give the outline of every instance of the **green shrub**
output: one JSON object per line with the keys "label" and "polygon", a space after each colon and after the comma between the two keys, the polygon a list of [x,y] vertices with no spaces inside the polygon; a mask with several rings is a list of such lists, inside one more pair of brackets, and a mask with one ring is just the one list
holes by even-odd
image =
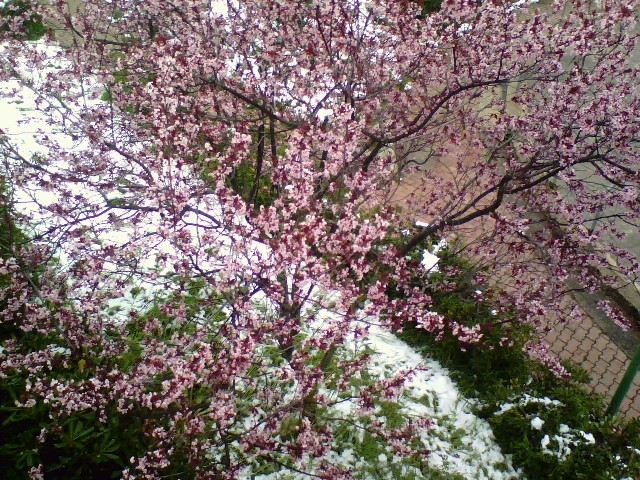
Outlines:
{"label": "green shrub", "polygon": [[[522,348],[529,341],[535,339],[531,328],[513,321],[514,313],[496,313],[490,300],[491,294],[477,296],[470,264],[446,248],[440,255],[440,271],[431,275],[424,283],[424,288],[431,294],[433,301],[432,309],[457,322],[481,326],[484,338],[478,343],[462,344],[449,332],[430,333],[409,324],[399,336],[415,348],[447,367],[464,395],[477,399],[476,413],[490,423],[497,441],[505,453],[512,454],[514,466],[521,468],[527,479],[604,479],[640,478],[640,420],[627,422],[619,418],[605,418],[604,398],[587,390],[589,375],[571,362],[564,364],[572,376],[559,379],[549,368],[526,354]],[[451,285],[445,292],[437,287],[444,284]],[[453,276],[446,271],[456,271]]]}
{"label": "green shrub", "polygon": [[[37,40],[43,37],[47,32],[47,28],[44,24],[41,16],[35,13],[30,15],[27,19],[22,22],[22,28],[18,31],[12,30],[8,22],[0,20],[0,32],[10,32],[13,37],[31,41]],[[4,7],[0,8],[0,17],[7,18],[11,18],[25,14],[31,7],[29,0],[9,0]]]}

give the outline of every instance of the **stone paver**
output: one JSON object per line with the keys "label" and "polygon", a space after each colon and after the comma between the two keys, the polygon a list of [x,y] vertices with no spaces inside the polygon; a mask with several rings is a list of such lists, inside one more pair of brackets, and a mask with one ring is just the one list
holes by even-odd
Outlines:
{"label": "stone paver", "polygon": [[[608,403],[618,386],[630,362],[630,358],[588,315],[581,324],[571,321],[557,325],[553,330],[546,335],[545,340],[550,346],[550,350],[555,353],[561,358],[571,360],[586,369],[591,377],[590,387],[597,393],[602,394]],[[640,418],[640,374],[636,374],[633,384],[621,406],[620,412],[629,418]]]}

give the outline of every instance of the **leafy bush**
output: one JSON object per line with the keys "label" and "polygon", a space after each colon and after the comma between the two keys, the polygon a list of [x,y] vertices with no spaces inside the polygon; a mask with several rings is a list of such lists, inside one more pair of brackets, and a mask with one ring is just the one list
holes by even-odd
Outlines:
{"label": "leafy bush", "polygon": [[[0,31],[8,32],[12,30],[13,37],[31,41],[40,39],[46,34],[47,30],[40,15],[32,14],[21,22],[21,28],[17,31],[11,27],[10,22],[0,20]],[[11,0],[4,2],[4,6],[0,5],[0,18],[5,18],[10,19],[26,14],[30,8],[30,2],[27,0]]]}
{"label": "leafy bush", "polygon": [[[30,372],[20,368],[10,368],[8,359],[0,355],[3,365],[3,376],[0,380],[0,462],[4,467],[4,479],[22,479],[35,474],[43,474],[46,479],[83,479],[120,478],[131,464],[130,458],[141,456],[155,445],[156,440],[151,433],[156,429],[167,427],[172,417],[160,410],[128,402],[124,410],[115,400],[103,405],[78,405],[76,411],[61,412],[40,395],[31,395]],[[120,354],[108,359],[99,352],[88,349],[79,357],[65,347],[65,338],[29,332],[20,336],[21,350],[26,354],[39,355],[47,351],[54,351],[52,359],[44,368],[47,381],[75,385],[89,392],[94,380],[106,377],[115,369],[125,373],[132,368],[144,353],[145,344],[152,342],[170,342],[174,335],[189,335],[193,322],[178,324],[162,310],[164,303],[174,299],[157,297],[151,300],[149,310],[138,314],[133,311],[124,327],[125,335]],[[168,456],[172,462],[164,473],[187,479],[196,476],[187,457],[190,439],[186,436],[175,440],[176,447]],[[196,316],[196,305],[201,286],[196,283],[184,285],[182,297],[187,316]],[[211,393],[203,387],[203,392],[194,387],[190,398],[190,407],[196,410],[206,405]],[[156,319],[158,327],[151,332],[142,330],[145,320]],[[0,340],[2,345],[12,341],[20,331],[17,327],[9,337],[6,333]],[[157,378],[158,385],[147,385],[147,391],[160,390],[160,383],[167,378],[161,376]],[[135,295],[140,295],[139,289],[133,288]],[[95,386],[96,391],[104,386]],[[189,415],[185,412],[185,423]]]}

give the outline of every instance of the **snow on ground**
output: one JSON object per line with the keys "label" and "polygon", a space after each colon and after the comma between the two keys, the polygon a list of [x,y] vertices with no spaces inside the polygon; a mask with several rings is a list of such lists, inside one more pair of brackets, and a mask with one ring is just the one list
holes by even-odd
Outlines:
{"label": "snow on ground", "polygon": [[[368,336],[356,345],[347,346],[347,350],[366,347],[374,351],[367,372],[373,378],[387,378],[409,368],[416,373],[407,379],[405,392],[396,400],[402,415],[409,418],[426,418],[433,421],[433,425],[420,431],[419,437],[424,446],[430,453],[418,461],[399,457],[390,446],[365,445],[364,430],[354,427],[345,440],[344,432],[334,443],[334,450],[326,459],[353,473],[354,478],[363,480],[424,479],[432,478],[433,470],[438,471],[447,478],[462,478],[470,480],[506,480],[523,478],[521,472],[513,467],[511,457],[502,453],[495,440],[489,424],[471,413],[472,402],[462,396],[446,370],[436,361],[425,358],[391,333],[377,327],[371,327]],[[285,470],[267,474],[258,474],[247,468],[242,480],[307,480],[309,476]],[[357,416],[355,406],[348,401],[334,405],[334,416],[345,419],[352,418],[355,425],[367,426]],[[374,419],[385,421],[385,411],[378,406],[374,411]],[[366,449],[370,454],[377,446],[374,461],[359,454]],[[423,462],[429,466],[425,470]]]}
{"label": "snow on ground", "polygon": [[[431,251],[424,249],[422,257],[421,264],[424,270],[429,273],[435,272],[439,271],[438,265],[439,259],[438,254],[442,249],[446,247],[446,239],[442,239],[432,247]],[[416,225],[419,223],[417,221]]]}
{"label": "snow on ground", "polygon": [[408,397],[400,398],[404,409],[411,414],[430,418],[435,421],[435,426],[421,433],[421,439],[431,452],[427,460],[431,466],[442,469],[449,473],[457,473],[468,479],[481,480],[497,480],[519,478],[519,473],[512,466],[510,457],[503,454],[495,441],[489,424],[471,413],[472,403],[461,395],[448,373],[437,361],[426,359],[390,332],[386,332],[376,327],[372,327],[367,341],[376,353],[373,358],[371,371],[380,375],[389,375],[405,368],[416,368],[416,374],[406,382]]}

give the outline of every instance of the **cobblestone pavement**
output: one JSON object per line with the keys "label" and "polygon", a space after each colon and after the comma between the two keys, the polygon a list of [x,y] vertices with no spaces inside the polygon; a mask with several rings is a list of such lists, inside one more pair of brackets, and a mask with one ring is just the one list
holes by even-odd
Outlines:
{"label": "cobblestone pavement", "polygon": [[[611,399],[623,376],[631,360],[630,356],[610,338],[608,334],[597,324],[591,316],[587,315],[586,319],[580,322],[570,321],[562,324],[548,334],[545,338],[552,352],[564,360],[572,360],[589,372],[592,379],[590,385],[594,391],[605,396],[607,403]],[[635,379],[620,409],[620,413],[630,418],[640,418],[640,375],[636,374]]]}

